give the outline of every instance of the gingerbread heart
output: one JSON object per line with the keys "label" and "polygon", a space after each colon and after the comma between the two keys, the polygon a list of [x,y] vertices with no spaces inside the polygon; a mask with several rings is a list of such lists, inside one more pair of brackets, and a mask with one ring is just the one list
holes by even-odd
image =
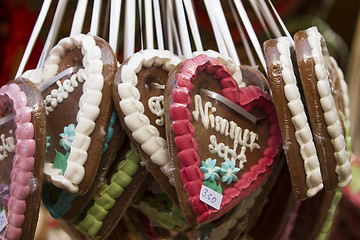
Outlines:
{"label": "gingerbread heart", "polygon": [[107,42],[98,37],[89,35],[79,34],[61,40],[50,52],[41,71],[41,79],[33,79],[40,90],[41,88],[45,103],[47,118],[47,150],[45,168],[45,178],[59,188],[65,189],[75,194],[85,194],[92,185],[101,157],[106,136],[105,131],[107,129],[111,112],[111,90],[113,78],[117,65],[115,54]]}
{"label": "gingerbread heart", "polygon": [[[186,220],[194,227],[218,218],[231,209],[256,189],[261,186],[272,171],[274,163],[278,161],[281,137],[273,102],[267,93],[254,86],[239,88],[237,84],[232,77],[230,71],[216,59],[203,55],[199,55],[180,64],[174,69],[169,78],[165,91],[165,112],[168,112],[165,119],[170,155],[174,170],[175,183],[180,205]],[[204,198],[212,189],[221,195],[214,200],[220,205],[214,206],[208,202],[199,199],[201,194]]]}
{"label": "gingerbread heart", "polygon": [[3,216],[0,232],[0,239],[31,239],[34,237],[39,210],[43,178],[43,168],[45,152],[45,133],[46,129],[45,114],[45,109],[41,95],[35,86],[29,81],[23,78],[19,78],[14,81],[0,88],[0,104],[1,108],[0,129],[1,134],[0,161],[0,212]]}
{"label": "gingerbread heart", "polygon": [[133,144],[137,148],[146,167],[173,201],[177,201],[171,169],[165,133],[164,117],[165,113],[163,109],[164,103],[164,98],[163,93],[169,73],[181,60],[169,51],[164,51],[151,49],[147,49],[136,53],[123,63],[117,72],[114,79],[113,94],[116,109],[123,126]]}
{"label": "gingerbread heart", "polygon": [[116,159],[110,168],[111,169],[105,178],[104,183],[93,197],[93,201],[89,203],[86,209],[83,213],[77,220],[73,222],[77,229],[90,238],[99,239],[106,239],[107,237],[115,227],[137,194],[144,191],[148,181],[147,179],[148,173],[145,167],[140,165],[140,156],[135,148],[131,144],[128,140],[122,147]]}
{"label": "gingerbread heart", "polygon": [[95,177],[95,180],[90,189],[84,195],[75,195],[63,189],[59,189],[51,184],[45,184],[42,193],[42,200],[45,206],[53,218],[62,218],[66,220],[74,221],[84,210],[98,188],[103,184],[105,176],[110,169],[111,164],[113,163],[121,146],[125,140],[125,134],[122,129],[115,110],[113,110],[107,132],[106,140],[103,151],[102,159]]}

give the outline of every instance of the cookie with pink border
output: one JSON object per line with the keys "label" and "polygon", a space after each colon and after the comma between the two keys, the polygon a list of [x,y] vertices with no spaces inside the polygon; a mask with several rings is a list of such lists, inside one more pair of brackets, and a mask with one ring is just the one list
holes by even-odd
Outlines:
{"label": "cookie with pink border", "polygon": [[19,78],[14,81],[0,88],[0,104],[1,108],[0,129],[1,146],[0,147],[0,213],[3,218],[1,220],[0,239],[31,239],[34,237],[39,211],[41,196],[43,177],[43,168],[45,152],[45,134],[46,130],[45,109],[41,95],[35,86],[29,81],[23,78]]}
{"label": "cookie with pink border", "polygon": [[[168,112],[165,119],[170,155],[174,170],[175,184],[181,209],[186,220],[194,227],[218,218],[230,210],[256,189],[262,185],[272,171],[274,165],[278,160],[281,143],[281,137],[274,106],[269,94],[254,86],[239,88],[230,71],[219,60],[203,55],[199,55],[180,64],[174,69],[169,78],[165,91],[165,112]],[[218,192],[216,199],[209,195],[212,191]],[[203,195],[211,202],[206,202]],[[214,200],[218,205],[213,205]]]}

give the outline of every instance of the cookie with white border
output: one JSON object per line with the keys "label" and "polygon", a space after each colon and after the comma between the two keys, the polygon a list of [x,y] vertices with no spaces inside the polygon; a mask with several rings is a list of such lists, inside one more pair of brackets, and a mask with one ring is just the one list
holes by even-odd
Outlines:
{"label": "cookie with white border", "polygon": [[[107,42],[98,37],[89,35],[79,34],[62,39],[50,52],[39,75],[40,79],[31,79],[42,92],[47,116],[47,150],[45,168],[45,178],[56,186],[75,194],[85,194],[92,184],[101,158],[111,111],[111,89],[117,65],[115,54]],[[65,166],[58,163],[66,161]]]}
{"label": "cookie with white border", "polygon": [[298,67],[311,127],[313,132],[314,140],[319,160],[325,190],[330,191],[334,191],[339,187],[344,188],[349,184],[352,178],[349,156],[347,152],[345,139],[335,102],[334,93],[332,90],[332,76],[330,72],[331,65],[330,58],[324,38],[318,31],[316,27],[312,27],[306,30],[297,32],[294,37]]}
{"label": "cookie with white border", "polygon": [[145,166],[159,183],[162,188],[169,196],[173,201],[177,202],[173,176],[172,176],[165,130],[164,119],[164,97],[163,93],[168,77],[170,71],[180,62],[180,58],[168,51],[150,49],[146,49],[136,53],[124,62],[118,70],[114,78],[113,97],[118,114],[123,127],[130,139],[138,150]]}
{"label": "cookie with white border", "polygon": [[301,85],[298,81],[296,75],[296,63],[294,67],[292,58],[293,52],[290,44],[290,40],[285,37],[269,40],[264,43],[264,50],[269,77],[268,81],[273,97],[281,131],[283,140],[283,148],[286,156],[291,178],[293,191],[296,198],[300,200],[313,196],[323,188],[323,183],[319,163],[311,129],[307,118],[305,107],[302,101],[301,92]]}

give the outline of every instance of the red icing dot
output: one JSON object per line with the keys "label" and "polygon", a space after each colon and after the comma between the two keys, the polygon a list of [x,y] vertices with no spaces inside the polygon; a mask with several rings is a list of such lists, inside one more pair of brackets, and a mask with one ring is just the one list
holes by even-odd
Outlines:
{"label": "red icing dot", "polygon": [[[199,215],[207,211],[208,209],[207,205],[199,199],[199,196],[192,196],[194,197],[189,197],[188,202],[190,205],[193,211],[196,215]],[[206,220],[205,218],[203,221]]]}
{"label": "red icing dot", "polygon": [[190,110],[184,105],[175,103],[170,106],[170,114],[173,121],[180,120],[187,120],[191,121],[192,117],[191,116]]}
{"label": "red icing dot", "polygon": [[237,84],[235,80],[231,77],[226,78],[222,79],[220,83],[221,83],[221,87],[224,88],[237,88]]}
{"label": "red icing dot", "polygon": [[194,149],[187,149],[178,153],[178,157],[180,161],[182,167],[185,167],[190,166],[195,164],[198,166],[200,163],[200,159],[197,153]]}
{"label": "red icing dot", "polygon": [[174,134],[178,136],[180,135],[191,134],[193,136],[194,136],[195,130],[193,126],[189,121],[185,120],[180,120],[176,121],[173,121],[172,123],[172,127]]}
{"label": "red icing dot", "polygon": [[198,149],[198,145],[196,141],[192,136],[191,134],[188,134],[184,135],[175,137],[175,144],[176,144],[178,149],[181,151],[188,149],[194,149],[196,152]]}
{"label": "red icing dot", "polygon": [[177,87],[179,88],[174,88],[172,92],[172,96],[173,102],[186,105],[188,108],[191,103],[191,99],[188,93],[188,92],[187,88],[183,87]]}

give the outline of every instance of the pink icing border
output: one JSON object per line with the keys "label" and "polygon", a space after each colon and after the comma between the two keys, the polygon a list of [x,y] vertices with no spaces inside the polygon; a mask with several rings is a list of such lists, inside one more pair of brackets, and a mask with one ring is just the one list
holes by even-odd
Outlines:
{"label": "pink icing border", "polygon": [[[170,115],[172,119],[172,126],[175,136],[175,143],[179,150],[178,156],[181,166],[180,172],[183,183],[183,189],[189,197],[188,202],[194,212],[197,216],[197,221],[202,222],[219,217],[224,213],[228,211],[243,198],[247,197],[252,191],[258,187],[271,172],[274,161],[274,157],[278,154],[282,140],[274,105],[269,95],[258,88],[254,86],[239,88],[238,87],[229,70],[216,59],[204,55],[200,55],[194,58],[186,60],[183,65],[180,71],[176,76],[176,84],[172,92],[172,102],[170,106]],[[270,129],[270,137],[267,142],[268,146],[264,151],[263,156],[256,165],[252,166],[249,171],[243,174],[237,183],[223,192],[223,200],[219,211],[202,202],[199,197],[203,179],[203,173],[199,168],[201,161],[197,152],[198,146],[194,137],[195,131],[191,121],[192,117],[189,108],[191,104],[190,94],[194,86],[192,82],[196,77],[198,72],[204,71],[213,74],[214,78],[220,80],[220,84],[222,88],[221,94],[249,112],[254,106],[263,109],[271,124]],[[192,144],[187,144],[190,137]],[[231,201],[236,197],[236,201]]]}
{"label": "pink icing border", "polygon": [[14,119],[16,128],[15,133],[16,142],[15,153],[13,160],[13,166],[10,177],[11,181],[10,188],[10,197],[8,203],[8,208],[7,219],[8,223],[5,235],[5,239],[20,239],[22,232],[22,225],[25,219],[26,201],[31,189],[30,182],[32,178],[32,172],[34,164],[35,145],[34,134],[34,127],[31,121],[31,110],[27,105],[27,97],[17,84],[11,83],[0,88],[0,96],[4,96],[7,95],[12,103],[13,108],[15,115]]}

